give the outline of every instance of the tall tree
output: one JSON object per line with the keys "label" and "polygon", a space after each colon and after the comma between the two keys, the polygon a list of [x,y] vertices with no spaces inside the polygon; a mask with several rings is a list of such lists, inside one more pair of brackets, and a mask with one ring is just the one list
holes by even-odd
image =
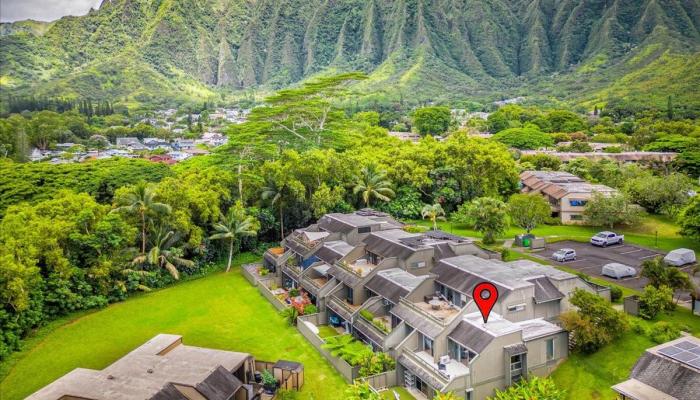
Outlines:
{"label": "tall tree", "polygon": [[396,195],[391,188],[391,183],[386,176],[386,172],[377,170],[376,166],[372,164],[363,167],[359,175],[356,176],[353,191],[355,195],[360,194],[363,201],[366,207],[370,207],[372,198],[382,201],[387,202]]}
{"label": "tall tree", "polygon": [[209,237],[212,240],[229,240],[229,253],[226,272],[230,271],[232,261],[232,257],[234,253],[234,245],[240,248],[240,240],[244,237],[256,236],[259,226],[259,222],[251,216],[245,214],[245,210],[240,202],[230,209],[226,215],[221,214],[220,218],[220,222],[214,224],[213,226],[215,233]]}
{"label": "tall tree", "polygon": [[509,213],[514,224],[526,230],[528,234],[538,225],[547,220],[551,214],[551,207],[544,197],[537,194],[515,194],[509,199],[508,204]]}
{"label": "tall tree", "polygon": [[154,185],[142,181],[130,187],[124,198],[118,199],[120,205],[114,211],[125,211],[137,215],[140,220],[141,226],[141,253],[146,254],[147,230],[147,223],[150,216],[161,214],[168,214],[172,211],[170,206],[156,201],[155,198]]}
{"label": "tall tree", "polygon": [[507,220],[507,206],[500,199],[489,197],[481,197],[473,200],[472,202],[463,204],[458,210],[455,216],[456,221],[473,225],[474,229],[483,234],[483,241],[486,245],[494,243],[497,236],[505,233],[508,225]]}
{"label": "tall tree", "polygon": [[175,279],[179,279],[179,272],[177,266],[190,268],[194,267],[195,263],[182,257],[182,250],[173,245],[180,239],[174,232],[161,225],[156,229],[152,246],[148,253],[137,256],[132,262],[134,265],[145,264],[161,268],[165,268],[171,275]]}

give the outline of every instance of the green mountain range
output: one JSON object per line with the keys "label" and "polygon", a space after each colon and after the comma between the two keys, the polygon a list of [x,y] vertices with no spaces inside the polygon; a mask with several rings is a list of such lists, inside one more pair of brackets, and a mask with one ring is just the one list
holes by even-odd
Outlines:
{"label": "green mountain range", "polygon": [[371,77],[357,86],[358,90],[378,92],[380,97],[423,100],[496,98],[523,95],[593,104],[616,95],[633,101],[663,103],[673,93],[677,103],[700,104],[700,0],[242,0],[105,0],[99,9],[80,17],[66,17],[51,23],[22,22],[0,26],[0,81],[4,93],[112,98],[132,103],[145,103],[173,99],[203,99],[241,91],[266,90],[287,86],[315,75],[334,71],[363,70]]}

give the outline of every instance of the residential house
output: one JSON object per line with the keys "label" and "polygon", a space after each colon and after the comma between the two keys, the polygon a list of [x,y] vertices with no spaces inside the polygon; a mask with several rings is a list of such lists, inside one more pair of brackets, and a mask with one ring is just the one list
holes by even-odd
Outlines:
{"label": "residential house", "polygon": [[116,147],[125,148],[134,151],[148,150],[148,148],[141,143],[138,138],[134,137],[120,137],[116,139]]}
{"label": "residential house", "polygon": [[592,184],[570,173],[558,171],[525,171],[520,174],[520,179],[523,193],[539,193],[547,199],[551,206],[552,216],[558,218],[565,224],[577,224],[583,222],[583,212],[587,203],[596,192],[605,195],[611,195],[617,193],[615,189],[599,184]]}
{"label": "residential house", "polygon": [[541,319],[512,322],[492,312],[485,324],[480,313],[471,306],[461,310],[434,310],[424,307],[420,309],[426,319],[413,322],[416,326],[397,348],[397,380],[399,384],[430,398],[437,392],[453,392],[459,398],[470,400],[481,400],[493,395],[495,389],[502,389],[530,375],[547,375],[568,355],[568,334],[561,327]]}
{"label": "residential house", "polygon": [[171,150],[172,148],[169,142],[166,140],[158,138],[144,138],[143,141],[144,146],[146,146],[149,150],[162,149],[167,150]]}
{"label": "residential house", "polygon": [[187,150],[194,148],[195,148],[196,144],[194,140],[191,139],[177,138],[174,140],[173,147],[175,148],[182,151]]}
{"label": "residential house", "polygon": [[[533,262],[524,260],[505,262],[493,259],[489,260],[471,255],[442,258],[430,272],[432,287],[424,287],[400,298],[398,304],[391,309],[392,326],[403,330],[406,336],[393,350],[399,364],[398,379],[405,386],[424,393],[445,392],[453,391],[465,399],[483,399],[529,373],[548,374],[556,363],[566,357],[568,335],[554,323],[560,314],[572,308],[568,300],[575,289],[580,289],[595,293],[596,289],[575,275]],[[489,281],[498,288],[499,296],[487,323],[483,323],[482,317],[472,299],[472,292],[477,283]]]}
{"label": "residential house", "polygon": [[[159,334],[101,371],[79,368],[72,371],[26,398],[30,400],[56,400],[73,399],[96,400],[147,399],[151,400],[182,399],[214,400],[218,399],[247,400],[253,398],[259,393],[261,386],[255,382],[255,372],[265,368],[249,354],[183,345],[181,336],[175,335]],[[282,374],[273,368],[274,373],[278,378],[282,378]],[[297,373],[303,374],[298,366]]]}
{"label": "residential house", "polygon": [[629,379],[613,386],[612,389],[619,394],[619,398],[626,400],[697,400],[700,396],[700,339],[689,335],[650,348],[638,359],[632,370]]}
{"label": "residential house", "polygon": [[206,132],[201,136],[203,137],[195,142],[198,144],[203,144],[208,146],[215,147],[222,146],[228,142],[228,137],[217,132]]}

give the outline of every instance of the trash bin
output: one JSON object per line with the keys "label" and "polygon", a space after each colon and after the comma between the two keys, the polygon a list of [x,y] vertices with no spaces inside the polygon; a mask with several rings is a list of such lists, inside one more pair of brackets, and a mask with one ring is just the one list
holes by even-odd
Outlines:
{"label": "trash bin", "polygon": [[515,236],[514,244],[519,247],[530,247],[532,240],[536,237],[532,234],[521,234]]}

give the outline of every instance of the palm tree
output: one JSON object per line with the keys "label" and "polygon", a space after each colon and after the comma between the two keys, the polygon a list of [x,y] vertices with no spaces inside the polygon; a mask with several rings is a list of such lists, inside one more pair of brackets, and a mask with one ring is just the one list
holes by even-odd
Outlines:
{"label": "palm tree", "polygon": [[285,185],[281,185],[276,183],[277,182],[272,181],[267,186],[262,188],[262,199],[265,201],[269,200],[271,206],[277,205],[279,209],[280,231],[281,239],[284,239],[284,222],[283,217],[284,201],[284,195]]}
{"label": "palm tree", "polygon": [[147,216],[154,213],[159,214],[168,214],[172,211],[169,205],[155,201],[154,186],[142,181],[131,187],[125,198],[122,201],[121,206],[116,208],[115,211],[126,211],[138,215],[141,221],[141,236],[142,242],[141,251],[142,255],[146,253],[146,245],[147,235],[146,230]]}
{"label": "palm tree", "polygon": [[437,203],[433,205],[425,205],[422,210],[421,214],[424,219],[429,218],[433,225],[433,230],[437,230],[437,220],[445,221],[445,212],[440,204]]}
{"label": "palm tree", "polygon": [[220,214],[220,223],[215,223],[213,226],[216,233],[212,234],[208,239],[215,240],[229,240],[229,254],[226,272],[230,271],[232,260],[232,256],[234,252],[234,243],[238,243],[239,238],[249,236],[253,236],[257,235],[256,220],[252,217],[241,212],[237,212],[237,208],[231,208],[226,215]]}
{"label": "palm tree", "polygon": [[132,261],[132,265],[145,264],[166,269],[175,279],[179,279],[179,272],[176,266],[191,268],[196,264],[193,261],[182,258],[182,250],[173,246],[179,238],[173,231],[168,231],[162,225],[156,233],[155,239],[152,247],[147,254],[141,254]]}
{"label": "palm tree", "polygon": [[395,194],[391,187],[391,182],[387,179],[385,171],[378,171],[374,165],[370,165],[363,168],[358,176],[355,177],[355,185],[353,191],[354,195],[360,193],[363,201],[366,207],[370,207],[371,199],[374,198],[386,202],[390,200]]}

